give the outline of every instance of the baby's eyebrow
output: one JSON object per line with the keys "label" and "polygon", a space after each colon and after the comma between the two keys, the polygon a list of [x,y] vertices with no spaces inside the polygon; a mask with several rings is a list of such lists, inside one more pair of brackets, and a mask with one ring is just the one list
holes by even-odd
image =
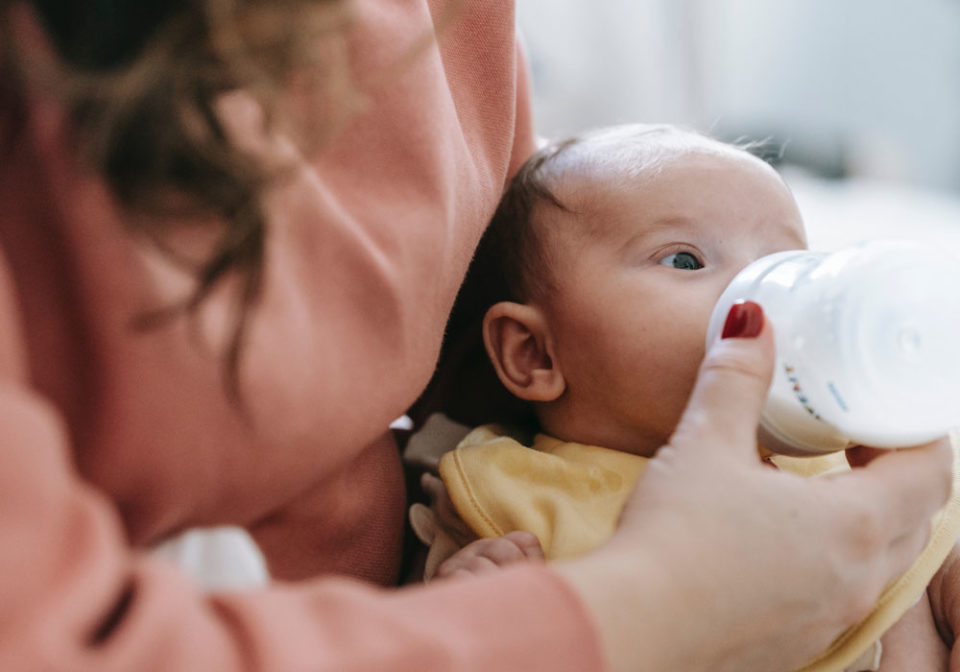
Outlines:
{"label": "baby's eyebrow", "polygon": [[630,241],[640,240],[653,234],[676,229],[680,233],[693,230],[697,227],[696,221],[689,217],[682,215],[665,215],[661,217],[655,217],[645,221],[641,227],[636,227],[629,237]]}
{"label": "baby's eyebrow", "polygon": [[667,215],[653,220],[649,223],[651,227],[660,229],[678,227],[688,229],[696,226],[695,220],[689,217],[682,215]]}
{"label": "baby's eyebrow", "polygon": [[685,234],[697,230],[697,220],[681,215],[666,215],[661,217],[656,217],[648,221],[644,222],[643,226],[632,231],[625,239],[620,247],[621,250],[627,250],[641,244],[648,238],[653,235],[676,230],[677,234]]}

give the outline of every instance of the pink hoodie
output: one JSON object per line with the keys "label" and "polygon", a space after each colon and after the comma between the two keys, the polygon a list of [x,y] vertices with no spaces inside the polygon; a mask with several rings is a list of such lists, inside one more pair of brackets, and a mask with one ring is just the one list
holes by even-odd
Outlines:
{"label": "pink hoodie", "polygon": [[[12,154],[0,164],[0,670],[128,671],[465,670],[600,670],[597,636],[574,594],[546,568],[508,569],[489,577],[389,591],[345,578],[325,578],[248,593],[204,596],[174,571],[135,551],[187,526],[229,523],[248,526],[266,551],[274,575],[291,579],[335,572],[387,584],[396,579],[405,505],[402,475],[395,445],[383,429],[412,403],[431,375],[448,311],[479,236],[508,175],[533,147],[526,83],[517,63],[512,2],[464,1],[456,20],[414,63],[374,88],[369,105],[331,147],[299,160],[300,171],[271,194],[264,296],[254,315],[240,374],[250,421],[244,421],[223,395],[222,365],[213,345],[223,333],[223,295],[209,302],[199,335],[184,321],[144,334],[130,329],[131,317],[183,295],[190,285],[162,256],[122,232],[120,214],[103,184],[77,165],[55,105],[37,96]],[[429,30],[442,2],[363,0],[352,50],[358,82],[372,81]]]}

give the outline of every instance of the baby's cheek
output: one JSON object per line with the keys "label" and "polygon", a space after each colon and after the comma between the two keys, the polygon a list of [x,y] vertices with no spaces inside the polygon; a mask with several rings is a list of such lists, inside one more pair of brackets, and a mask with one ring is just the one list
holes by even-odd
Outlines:
{"label": "baby's cheek", "polygon": [[703,358],[703,348],[690,351],[676,349],[666,365],[662,367],[653,390],[654,403],[660,410],[660,415],[663,430],[669,434],[673,432],[688,402],[696,383],[699,368]]}

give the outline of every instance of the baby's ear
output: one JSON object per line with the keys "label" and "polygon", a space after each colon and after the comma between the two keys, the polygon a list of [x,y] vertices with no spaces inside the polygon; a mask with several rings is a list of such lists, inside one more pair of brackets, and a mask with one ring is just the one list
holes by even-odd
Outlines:
{"label": "baby's ear", "polygon": [[483,324],[483,337],[487,353],[502,383],[514,395],[524,400],[545,402],[557,399],[565,390],[565,381],[554,355],[552,337],[541,311],[533,306],[511,302],[500,302],[491,307],[486,313]]}

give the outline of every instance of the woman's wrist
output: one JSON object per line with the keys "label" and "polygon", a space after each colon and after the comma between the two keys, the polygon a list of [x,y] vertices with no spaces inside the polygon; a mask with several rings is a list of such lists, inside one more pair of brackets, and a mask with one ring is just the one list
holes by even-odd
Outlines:
{"label": "woman's wrist", "polygon": [[677,656],[690,653],[680,640],[685,629],[666,613],[682,591],[652,558],[642,555],[634,549],[630,553],[602,550],[586,556],[553,564],[552,568],[579,598],[593,622],[610,672],[625,672],[646,669],[662,672],[695,670],[690,660],[680,661]]}

